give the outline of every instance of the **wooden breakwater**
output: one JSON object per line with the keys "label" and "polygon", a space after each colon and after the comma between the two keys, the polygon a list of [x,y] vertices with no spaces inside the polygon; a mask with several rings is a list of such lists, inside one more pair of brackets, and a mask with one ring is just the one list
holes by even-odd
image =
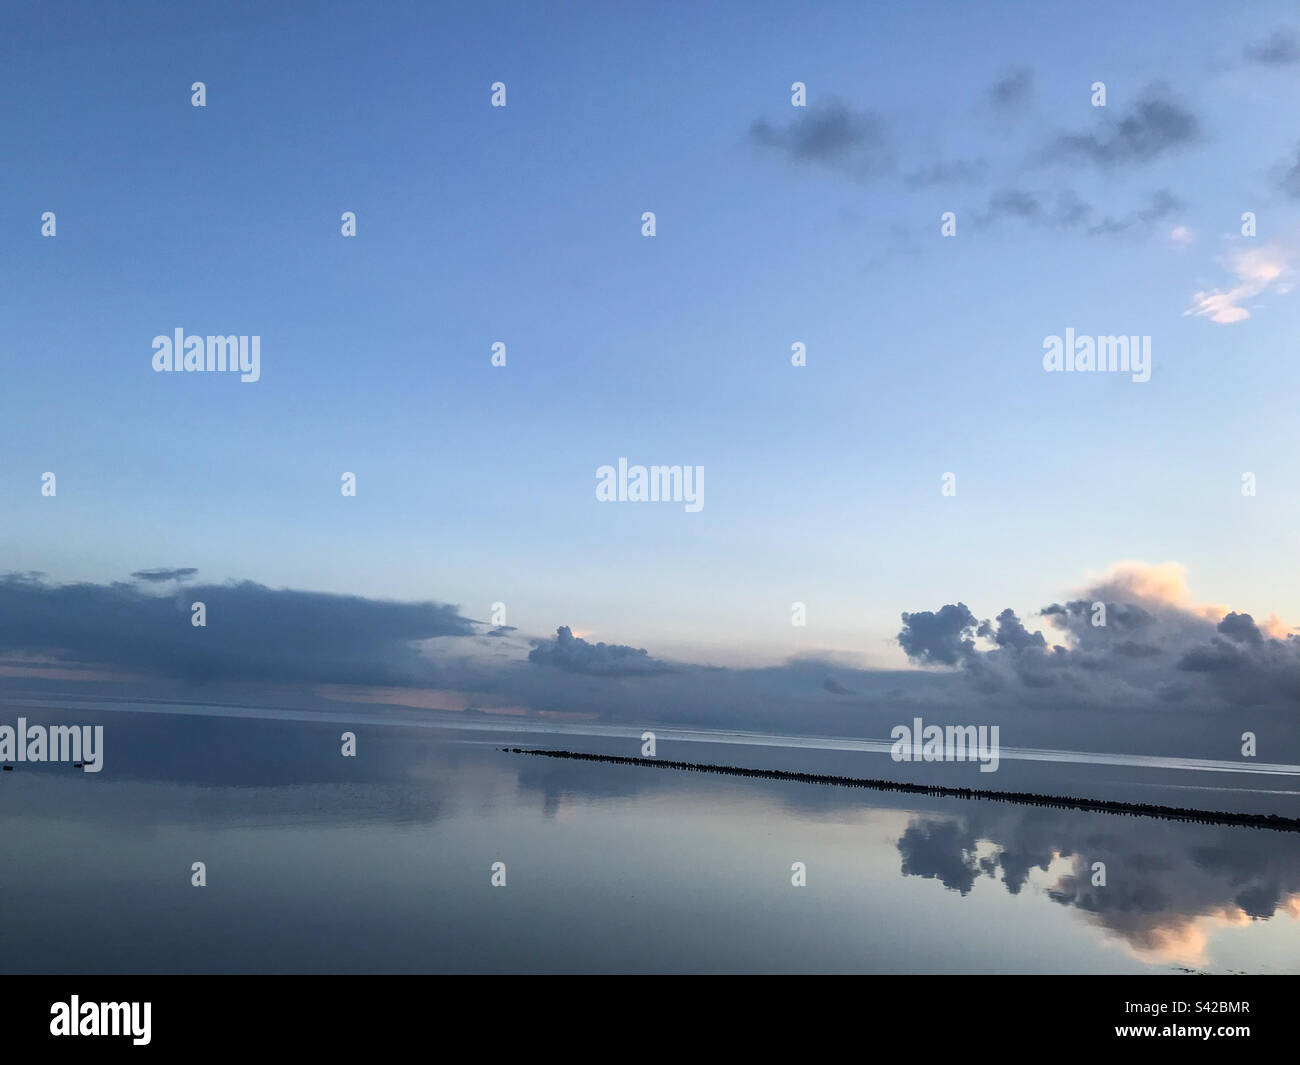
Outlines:
{"label": "wooden breakwater", "polygon": [[1012,791],[936,785],[771,769],[762,769],[641,757],[606,755],[563,750],[511,748],[502,747],[502,751],[553,758],[797,782],[971,800],[981,800],[1207,824],[1268,829],[1300,833],[1300,819],[1274,814],[1240,813],[1202,810],[1161,805]]}

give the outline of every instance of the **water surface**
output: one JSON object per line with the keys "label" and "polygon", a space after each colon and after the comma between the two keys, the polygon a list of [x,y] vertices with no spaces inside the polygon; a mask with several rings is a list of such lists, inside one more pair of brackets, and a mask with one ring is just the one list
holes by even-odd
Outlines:
{"label": "water surface", "polygon": [[[1300,972],[1300,835],[980,802],[902,796],[800,783],[531,758],[499,750],[515,742],[537,744],[538,733],[414,726],[383,715],[352,722],[80,710],[50,720],[105,723],[105,769],[93,775],[65,766],[23,766],[0,775],[5,860],[0,869],[0,968],[9,972],[630,972],[634,971],[883,972]],[[1200,805],[1208,794],[1255,804],[1276,787],[1227,775],[1162,770],[1170,779],[1138,782],[1131,766],[1063,766],[1097,788],[1125,787],[1147,800]],[[757,745],[697,741],[693,759],[802,768],[809,760],[834,773],[851,760],[861,775],[884,775],[888,757],[863,751],[786,751]],[[358,732],[358,757],[339,755],[342,729]],[[629,754],[625,737],[591,736],[592,750],[610,744]],[[206,863],[207,887],[190,886],[194,861]],[[493,862],[505,862],[506,887],[490,884]],[[806,867],[807,887],[791,885],[794,862]],[[1105,862],[1106,886],[1093,886],[1093,863]]]}

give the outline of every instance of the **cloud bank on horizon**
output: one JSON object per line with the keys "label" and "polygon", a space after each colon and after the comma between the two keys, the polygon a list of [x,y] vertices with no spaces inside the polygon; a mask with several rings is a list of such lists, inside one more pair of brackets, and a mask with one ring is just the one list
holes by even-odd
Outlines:
{"label": "cloud bank on horizon", "polygon": [[[1089,581],[1078,594],[1039,608],[1040,627],[1030,628],[1011,607],[983,620],[961,601],[903,614],[898,643],[916,668],[908,670],[861,670],[813,653],[763,668],[726,668],[677,663],[653,657],[643,648],[586,640],[562,624],[552,638],[529,637],[463,617],[454,605],[403,603],[263,587],[248,581],[155,590],[160,572],[188,580],[191,570],[139,570],[135,583],[52,585],[34,574],[0,578],[0,674],[27,680],[84,668],[96,682],[116,672],[121,680],[182,682],[193,692],[224,684],[357,686],[359,700],[456,709],[510,706],[511,712],[568,711],[614,720],[667,720],[744,728],[819,728],[875,725],[878,713],[973,711],[1012,715],[1078,709],[1076,726],[1101,711],[1180,718],[1179,711],[1280,714],[1294,734],[1300,695],[1300,635],[1275,616],[1263,618],[1192,598],[1181,565],[1123,562]],[[207,626],[192,627],[191,606],[199,600],[206,606]],[[428,701],[417,693],[435,689],[452,702]],[[389,695],[368,696],[362,688],[386,688]]]}
{"label": "cloud bank on horizon", "polygon": [[[413,684],[429,680],[433,673],[416,643],[436,636],[471,635],[477,630],[452,607],[430,603],[398,603],[356,597],[270,588],[248,581],[216,585],[186,585],[184,589],[159,595],[133,583],[53,585],[37,574],[9,574],[0,579],[0,653],[47,657],[52,662],[114,668],[133,675],[202,682]],[[196,569],[136,571],[136,580],[148,586],[192,577]],[[204,625],[195,625],[194,605],[203,604]]]}

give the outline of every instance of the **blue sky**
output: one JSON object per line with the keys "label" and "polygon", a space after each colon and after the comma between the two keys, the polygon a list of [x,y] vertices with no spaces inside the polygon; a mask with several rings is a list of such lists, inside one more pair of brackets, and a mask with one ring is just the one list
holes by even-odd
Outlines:
{"label": "blue sky", "polygon": [[[202,579],[454,603],[474,619],[505,601],[511,624],[540,635],[561,626],[683,660],[764,663],[815,650],[896,666],[899,614],[962,599],[983,617],[1009,604],[1032,612],[1122,559],[1184,563],[1199,599],[1300,619],[1293,561],[1300,506],[1295,409],[1300,295],[1284,291],[1300,245],[1300,199],[1288,195],[1284,171],[1297,162],[1299,61],[1260,62],[1246,51],[1295,25],[1293,5],[1128,4],[832,5],[330,5],[307,17],[257,4],[18,4],[6,7],[0,71],[0,290],[6,387],[0,393],[3,568],[106,583],[146,566],[197,566]],[[797,129],[835,105],[882,123],[881,172],[868,178],[758,144],[754,123]],[[1196,135],[1127,165],[1051,153],[1063,135],[1109,137],[1151,91],[1195,119]],[[175,330],[261,335],[262,380],[151,372],[152,337]],[[1042,340],[1065,331],[1151,335],[1153,379],[1044,373]],[[597,503],[595,469],[618,460],[704,466],[706,507]],[[1164,189],[1179,206],[1112,235],[1006,217],[977,225],[992,198],[1011,189],[1086,200],[1099,218],[1130,219]],[[1258,252],[1280,272],[1227,324],[1188,314],[1196,293],[1234,288],[1236,255]],[[909,189],[906,175],[928,166],[980,158],[982,178]],[[1013,107],[992,103],[993,85],[1026,70],[1029,90]],[[808,84],[809,108],[790,107],[791,82]],[[790,626],[791,602],[808,603],[808,628]],[[1258,237],[1239,236],[1241,212],[1257,212]],[[489,107],[490,84],[507,83],[508,107]],[[341,237],[339,214],[357,212],[358,236]],[[945,210],[958,212],[957,237],[938,235]],[[41,238],[41,212],[57,212],[57,237]],[[1089,85],[1106,82],[1108,107],[1091,107]],[[1241,472],[1257,473],[1258,496],[1240,496]],[[358,474],[357,498],[340,496],[342,472]],[[493,341],[507,343],[508,366],[488,364]],[[57,498],[39,495],[45,470],[58,474]],[[190,84],[204,81],[208,106],[190,107]],[[808,366],[790,366],[792,342],[807,343]],[[957,496],[939,496],[943,472],[957,473]],[[657,236],[639,234],[645,210],[657,213]]]}

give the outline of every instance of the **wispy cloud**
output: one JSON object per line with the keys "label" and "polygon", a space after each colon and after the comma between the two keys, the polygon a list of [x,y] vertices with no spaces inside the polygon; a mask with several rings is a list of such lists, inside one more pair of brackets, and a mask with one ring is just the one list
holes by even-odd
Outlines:
{"label": "wispy cloud", "polygon": [[131,575],[133,579],[151,583],[161,583],[187,580],[197,574],[197,569],[192,567],[171,569],[159,568],[136,571]]}
{"label": "wispy cloud", "polygon": [[1129,113],[1119,120],[1103,117],[1099,129],[1092,132],[1058,135],[1043,153],[1045,160],[1085,160],[1102,169],[1111,169],[1147,163],[1197,142],[1201,136],[1200,122],[1195,114],[1171,98],[1162,86],[1151,86]]}
{"label": "wispy cloud", "polygon": [[1294,158],[1282,164],[1276,168],[1277,178],[1277,186],[1282,193],[1293,199],[1300,199],[1300,146],[1298,146],[1294,154]]}
{"label": "wispy cloud", "polygon": [[1079,231],[1093,236],[1118,234],[1153,225],[1182,209],[1183,205],[1169,190],[1159,189],[1149,194],[1146,204],[1120,215],[1104,215],[1069,189],[1050,195],[1017,188],[1007,188],[992,194],[984,208],[975,212],[976,225],[983,227],[1006,219],[1017,220],[1031,226],[1064,231]]}
{"label": "wispy cloud", "polygon": [[1033,72],[1028,68],[1022,67],[1008,72],[997,80],[990,89],[989,96],[994,107],[1000,109],[1014,108],[1027,101],[1033,92]]}
{"label": "wispy cloud", "polygon": [[867,111],[857,112],[841,101],[831,101],[817,107],[800,110],[800,114],[782,128],[761,119],[751,126],[750,139],[756,146],[782,154],[794,163],[815,165],[830,168],[857,178],[872,177],[889,167],[884,121],[877,114]]}
{"label": "wispy cloud", "polygon": [[1300,63],[1300,41],[1294,31],[1287,29],[1280,29],[1273,32],[1270,37],[1261,42],[1246,46],[1243,51],[1244,57],[1253,62],[1270,66],[1288,66]]}
{"label": "wispy cloud", "polygon": [[1245,304],[1270,291],[1283,294],[1290,290],[1290,256],[1288,251],[1275,243],[1238,252],[1229,259],[1229,267],[1236,277],[1237,283],[1231,288],[1200,291],[1194,294],[1191,306],[1184,312],[1184,316],[1204,317],[1218,324],[1231,324],[1248,319],[1252,314]]}

